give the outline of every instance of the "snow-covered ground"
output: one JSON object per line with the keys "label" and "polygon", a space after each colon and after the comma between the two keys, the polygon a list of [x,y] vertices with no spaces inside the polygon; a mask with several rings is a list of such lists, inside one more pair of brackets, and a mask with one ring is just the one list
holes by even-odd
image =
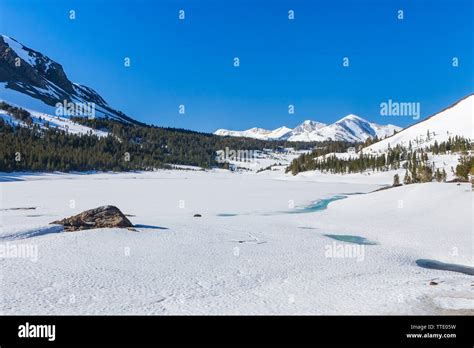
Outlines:
{"label": "snow-covered ground", "polygon": [[[88,127],[80,124],[73,121],[67,117],[57,116],[41,112],[35,111],[31,109],[24,109],[29,112],[33,123],[37,125],[41,128],[50,127],[59,129],[67,132],[71,134],[91,134],[95,135],[99,137],[105,137],[109,134],[107,132]],[[26,124],[20,120],[17,119],[8,114],[5,110],[0,110],[0,117],[7,123],[14,126],[18,125],[22,126],[26,126]]]}
{"label": "snow-covered ground", "polygon": [[436,142],[440,143],[448,140],[450,137],[461,136],[468,139],[474,139],[473,127],[474,113],[474,94],[471,94],[452,105],[429,117],[402,130],[396,134],[380,141],[367,147],[362,151],[365,153],[381,153],[386,151],[389,147],[394,148],[399,145],[409,148],[410,141],[413,149],[422,149],[432,145]]}
{"label": "snow-covered ground", "polygon": [[[474,313],[474,277],[466,274],[422,268],[415,263],[421,258],[473,267],[472,194],[471,186],[441,183],[417,184],[368,193],[392,181],[387,175],[332,176],[319,174],[291,176],[276,171],[252,172],[162,170],[148,173],[36,174],[0,174],[0,253],[0,313],[5,314],[449,314]],[[107,229],[67,232],[47,223],[105,204],[113,204],[129,215],[137,230]],[[368,244],[359,245],[341,241],[342,235],[366,238]],[[348,196],[326,205],[311,203],[337,195]],[[15,258],[13,251],[23,247],[31,252]],[[202,218],[193,218],[194,213],[202,214]]]}
{"label": "snow-covered ground", "polygon": [[[339,182],[369,182],[373,183],[376,182],[381,184],[392,185],[394,174],[398,174],[401,181],[402,181],[407,170],[402,168],[406,161],[402,161],[400,164],[400,169],[395,170],[391,169],[380,171],[369,169],[360,174],[361,173],[341,174],[322,174],[320,170],[301,172],[295,178],[295,180],[309,180]],[[456,178],[455,173],[456,166],[459,164],[460,153],[440,154],[435,155],[429,151],[428,156],[428,163],[430,166],[434,166],[434,171],[438,169],[441,171],[444,169],[446,173],[446,180],[450,181]],[[334,156],[340,159],[345,159],[345,160],[357,158],[359,155],[351,153],[331,153],[324,156],[316,157],[321,160],[330,156]]]}
{"label": "snow-covered ground", "polygon": [[241,159],[237,155],[236,158],[225,158],[225,162],[228,162],[236,171],[245,170],[253,171],[272,170],[284,171],[287,166],[291,163],[291,161],[306,153],[311,152],[308,150],[296,150],[292,148],[286,148],[279,152],[270,149],[261,151],[260,150],[250,151],[242,151],[246,154]]}

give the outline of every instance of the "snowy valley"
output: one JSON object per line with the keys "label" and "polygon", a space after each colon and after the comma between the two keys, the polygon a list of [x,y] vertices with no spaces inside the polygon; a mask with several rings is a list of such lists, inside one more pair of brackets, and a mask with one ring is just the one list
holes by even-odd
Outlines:
{"label": "snowy valley", "polygon": [[[2,174],[1,241],[4,252],[0,267],[3,277],[1,314],[458,314],[474,312],[471,214],[472,192],[469,184],[450,184],[434,183],[416,184],[370,193],[386,183],[387,177],[336,176],[332,175],[293,176],[271,171],[254,174],[214,170],[210,172],[194,171],[163,171],[144,173],[88,174]],[[104,204],[117,205],[135,225],[134,231],[112,228],[67,232],[49,222]],[[466,266],[472,274],[424,268],[417,264],[421,259]],[[327,205],[319,203],[336,196],[344,197]],[[23,246],[32,251],[20,257],[16,253]],[[198,212],[202,217],[193,217]]]}
{"label": "snowy valley", "polygon": [[[273,130],[254,128],[245,131],[219,130],[211,134],[141,124],[108,105],[98,92],[68,80],[60,64],[6,36],[1,36],[0,45],[5,58],[0,61],[0,127],[2,134],[0,185],[0,313],[5,315],[42,314],[221,314],[474,314],[473,197],[472,184],[473,94],[405,129],[390,124],[380,125],[351,114],[331,124],[308,120],[293,129],[283,127]],[[99,228],[92,221],[81,221],[88,229],[71,231],[58,221],[91,209],[111,205],[117,207],[133,225],[128,228],[111,227]],[[77,118],[56,114],[57,103],[95,103],[96,117]],[[24,65],[21,71],[13,70],[17,57]]]}

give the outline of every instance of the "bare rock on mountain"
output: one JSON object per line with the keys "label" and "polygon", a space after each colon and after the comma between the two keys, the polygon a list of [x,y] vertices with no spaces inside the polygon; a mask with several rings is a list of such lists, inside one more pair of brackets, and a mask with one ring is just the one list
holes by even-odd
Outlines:
{"label": "bare rock on mountain", "polygon": [[95,116],[115,120],[126,123],[141,124],[141,123],[129,117],[122,112],[113,108],[92,88],[70,81],[61,64],[56,62],[45,55],[26,46],[12,38],[4,35],[0,35],[0,83],[4,83],[4,87],[0,86],[0,95],[3,88],[13,90],[33,98],[41,101],[47,105],[54,107],[59,103],[93,103],[95,107]]}
{"label": "bare rock on mountain", "polygon": [[59,224],[64,226],[65,231],[75,231],[98,228],[108,228],[113,227],[126,228],[133,227],[133,225],[121,211],[117,207],[108,205],[85,211],[79,214],[60,220],[52,222],[51,224]]}

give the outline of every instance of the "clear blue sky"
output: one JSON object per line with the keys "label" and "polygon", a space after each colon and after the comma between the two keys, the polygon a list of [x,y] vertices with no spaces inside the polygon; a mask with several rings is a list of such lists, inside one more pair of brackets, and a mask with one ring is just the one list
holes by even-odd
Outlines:
{"label": "clear blue sky", "polygon": [[[351,112],[375,122],[406,126],[414,121],[408,117],[380,117],[380,103],[386,100],[420,102],[422,118],[433,113],[473,91],[473,1],[469,0],[389,0],[231,0],[67,0],[0,0],[0,32],[13,38],[61,63],[70,79],[94,88],[114,107],[143,122],[204,131],[213,131],[218,128],[243,129],[254,127],[274,128],[284,125],[292,127],[307,119],[330,123]],[[350,68],[342,68],[342,57],[350,57]],[[180,21],[177,14],[180,9],[186,10],[186,21]],[[123,67],[123,57],[131,57],[131,68]],[[290,116],[287,111],[288,104],[296,105],[296,113]],[[186,105],[186,115],[178,114],[178,104]],[[287,15],[290,9],[295,10],[295,20],[289,22]],[[459,57],[459,68],[451,67],[452,57]],[[232,59],[240,57],[241,67],[234,68]],[[404,10],[404,21],[397,20],[398,9]],[[71,9],[76,11],[76,20],[70,20],[68,16]]]}

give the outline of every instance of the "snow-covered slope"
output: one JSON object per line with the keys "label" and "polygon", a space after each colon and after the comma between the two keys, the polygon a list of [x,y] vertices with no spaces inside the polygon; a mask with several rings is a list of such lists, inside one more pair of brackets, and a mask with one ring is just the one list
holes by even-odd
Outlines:
{"label": "snow-covered slope", "polygon": [[370,137],[375,139],[376,135],[379,138],[388,136],[401,129],[400,127],[388,124],[384,126],[369,122],[366,120],[356,115],[350,114],[336,122],[320,130],[322,136],[329,139],[336,140],[355,141],[353,142],[363,141]]}
{"label": "snow-covered slope", "polygon": [[310,120],[306,120],[300,125],[293,129],[294,134],[295,133],[300,133],[307,132],[309,133],[327,126],[326,124],[319,122]]}
{"label": "snow-covered slope", "polygon": [[89,87],[70,81],[60,64],[39,52],[26,47],[14,39],[1,34],[0,39],[0,97],[11,103],[20,103],[25,107],[30,107],[39,110],[36,106],[38,101],[49,107],[46,111],[52,113],[55,105],[65,101],[75,103],[93,103],[95,107],[95,116],[108,118],[125,122],[138,123],[136,121],[110,106],[96,91]]}
{"label": "snow-covered slope", "polygon": [[408,146],[411,140],[412,148],[423,148],[432,145],[436,141],[439,143],[445,141],[450,137],[457,136],[462,136],[470,139],[474,139],[473,129],[474,109],[474,94],[471,94],[439,112],[413,125],[406,128],[394,135],[369,146],[362,151],[367,152],[385,152],[390,145],[391,149],[397,145]]}
{"label": "snow-covered slope", "polygon": [[265,140],[270,140],[309,141],[318,141],[335,140],[355,142],[365,141],[366,139],[375,137],[382,138],[392,135],[396,130],[400,130],[400,127],[392,125],[379,125],[368,121],[358,116],[351,114],[330,125],[315,121],[307,120],[292,130],[286,127],[281,127],[272,131],[260,128],[254,128],[243,131],[236,131],[221,129],[217,130],[214,134],[224,136],[230,136],[247,137]]}
{"label": "snow-covered slope", "polygon": [[[91,128],[72,121],[71,119],[64,117],[55,116],[29,109],[24,109],[29,112],[33,123],[37,125],[41,128],[47,128],[45,127],[56,128],[65,131],[71,134],[90,134],[95,135],[99,137],[104,137],[108,135],[108,132],[103,131]],[[3,119],[3,121],[11,125],[27,126],[24,122],[14,117],[9,114],[4,110],[0,110],[0,119]],[[2,101],[0,98],[0,102]]]}
{"label": "snow-covered slope", "polygon": [[291,129],[285,127],[281,127],[274,130],[273,131],[255,127],[244,131],[234,131],[222,129],[217,130],[214,134],[224,136],[246,137],[264,140],[269,140],[285,139],[285,136],[289,133],[291,133]]}
{"label": "snow-covered slope", "polygon": [[317,131],[327,126],[326,124],[319,122],[310,120],[306,120],[301,124],[293,129],[292,132],[288,138],[288,140],[293,141],[320,141],[317,139],[313,136],[318,133]]}

